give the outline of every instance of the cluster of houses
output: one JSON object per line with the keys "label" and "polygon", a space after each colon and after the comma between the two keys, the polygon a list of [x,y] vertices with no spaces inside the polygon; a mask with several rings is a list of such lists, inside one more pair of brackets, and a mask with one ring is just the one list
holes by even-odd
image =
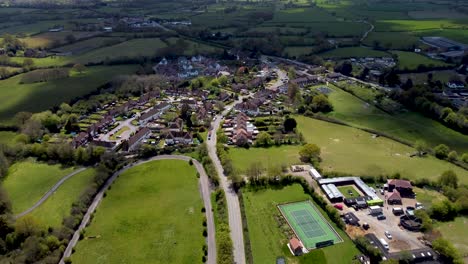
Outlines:
{"label": "cluster of houses", "polygon": [[220,73],[225,72],[229,73],[229,67],[221,65],[215,60],[198,55],[190,58],[180,57],[176,60],[169,60],[163,57],[160,62],[153,67],[155,73],[167,76],[175,76],[180,79],[184,79],[193,78],[197,77],[201,75],[208,76],[216,76]]}
{"label": "cluster of houses", "polygon": [[245,113],[241,112],[236,115],[230,118],[226,118],[222,126],[225,134],[228,138],[228,144],[234,144],[238,146],[244,146],[250,144],[252,144],[259,132],[255,126],[255,125],[250,122],[250,119]]}
{"label": "cluster of houses", "polygon": [[453,106],[457,108],[460,108],[468,106],[468,87],[461,81],[451,81],[446,83],[446,88],[442,93],[436,94],[439,96],[446,99],[450,100]]}

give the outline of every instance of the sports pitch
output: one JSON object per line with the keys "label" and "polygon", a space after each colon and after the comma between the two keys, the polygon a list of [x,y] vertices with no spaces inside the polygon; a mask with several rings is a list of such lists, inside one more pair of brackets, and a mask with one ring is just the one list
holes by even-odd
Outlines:
{"label": "sports pitch", "polygon": [[315,207],[310,200],[305,201],[278,205],[279,209],[296,235],[307,249],[312,249],[329,245],[332,245],[343,241],[337,233],[329,224]]}

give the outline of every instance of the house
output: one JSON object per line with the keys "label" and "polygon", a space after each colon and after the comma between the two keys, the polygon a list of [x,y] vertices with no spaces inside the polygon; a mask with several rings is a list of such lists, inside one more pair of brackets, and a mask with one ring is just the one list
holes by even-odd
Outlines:
{"label": "house", "polygon": [[166,102],[163,102],[155,106],[147,112],[140,116],[139,120],[139,124],[144,126],[145,125],[150,121],[151,121],[158,118],[167,110],[172,106],[170,104]]}
{"label": "house", "polygon": [[151,134],[151,130],[148,128],[144,127],[138,131],[132,136],[128,139],[127,144],[124,144],[124,150],[128,151],[132,151],[136,150],[139,145],[143,140],[148,138]]}
{"label": "house", "polygon": [[179,131],[167,131],[169,132],[165,133],[165,141],[167,145],[181,144],[188,145],[193,143],[193,139],[191,134],[189,132]]}
{"label": "house", "polygon": [[218,100],[223,102],[227,101],[230,97],[230,95],[226,92],[222,91],[222,93],[221,91],[218,97]]}
{"label": "house", "polygon": [[183,130],[183,120],[181,118],[177,118],[170,122],[169,121],[167,127],[169,131],[174,132],[179,132]]}
{"label": "house", "polygon": [[388,192],[392,192],[396,189],[402,197],[412,197],[414,196],[413,187],[410,181],[398,179],[388,179],[387,182],[388,187]]}
{"label": "house", "polygon": [[298,85],[298,86],[303,88],[310,85],[316,84],[320,81],[319,80],[317,76],[308,76],[306,77],[302,77],[291,80],[291,83],[294,83]]}
{"label": "house", "polygon": [[388,194],[387,200],[388,204],[402,204],[402,199],[399,192],[395,189],[393,192]]}
{"label": "house", "polygon": [[303,254],[303,248],[302,244],[298,238],[294,237],[289,241],[289,244],[288,244],[291,251],[295,256],[298,256]]}
{"label": "house", "polygon": [[81,146],[83,146],[88,143],[89,139],[89,134],[85,132],[80,132],[77,136],[73,138],[72,142],[72,146],[75,148],[77,148]]}
{"label": "house", "polygon": [[236,105],[234,107],[235,110],[242,112],[248,115],[255,116],[259,114],[259,110],[258,105],[257,105],[250,100],[243,102]]}

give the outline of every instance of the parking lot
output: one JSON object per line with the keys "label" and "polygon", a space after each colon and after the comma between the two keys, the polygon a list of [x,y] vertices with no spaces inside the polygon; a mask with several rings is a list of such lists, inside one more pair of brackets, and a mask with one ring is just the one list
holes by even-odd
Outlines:
{"label": "parking lot", "polygon": [[[379,239],[383,237],[388,244],[390,253],[421,248],[426,246],[422,242],[418,240],[418,237],[422,237],[423,234],[419,232],[411,232],[399,226],[400,216],[396,216],[391,212],[394,207],[406,208],[408,206],[414,206],[416,201],[415,199],[411,199],[403,198],[403,205],[392,205],[384,204],[383,213],[387,218],[384,220],[378,220],[377,217],[369,214],[369,209],[363,209],[356,211],[355,209],[344,206],[343,213],[352,212],[359,218],[361,226],[365,223],[369,224],[370,228],[363,233],[374,233]],[[388,231],[392,235],[392,239],[387,238],[383,232]],[[382,194],[378,195],[384,200],[385,200]]]}

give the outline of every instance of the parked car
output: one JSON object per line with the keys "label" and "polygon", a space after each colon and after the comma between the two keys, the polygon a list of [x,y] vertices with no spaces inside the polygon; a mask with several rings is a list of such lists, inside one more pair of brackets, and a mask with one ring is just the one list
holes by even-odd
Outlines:
{"label": "parked car", "polygon": [[333,205],[336,209],[340,210],[343,210],[343,205],[341,204],[335,204]]}
{"label": "parked car", "polygon": [[385,193],[384,189],[380,189],[381,196],[382,195],[386,194]]}
{"label": "parked car", "polygon": [[377,219],[380,220],[385,220],[386,218],[386,216],[382,214],[381,214],[377,216]]}
{"label": "parked car", "polygon": [[364,223],[363,223],[362,227],[366,230],[368,230],[370,227],[368,223],[366,222]]}
{"label": "parked car", "polygon": [[385,235],[388,239],[392,239],[392,236],[389,231],[385,231],[384,233]]}

